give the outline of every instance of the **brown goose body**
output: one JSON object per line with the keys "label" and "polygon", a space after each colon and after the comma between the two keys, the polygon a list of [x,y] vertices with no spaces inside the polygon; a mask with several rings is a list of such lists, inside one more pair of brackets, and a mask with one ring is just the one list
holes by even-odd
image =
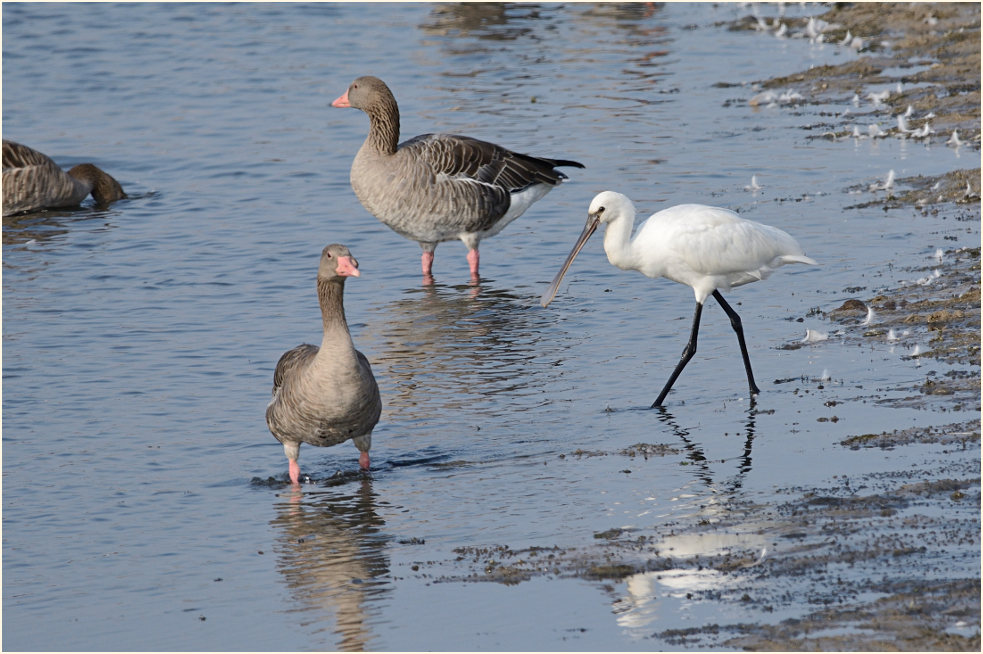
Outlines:
{"label": "brown goose body", "polygon": [[116,180],[93,164],[80,164],[65,172],[49,157],[27,146],[3,139],[2,160],[3,216],[51,208],[78,206],[90,193],[100,207],[126,197],[121,186]]}
{"label": "brown goose body", "polygon": [[322,316],[323,334],[320,346],[306,344],[295,347],[282,355],[275,368],[272,400],[267,407],[266,418],[271,432],[283,445],[288,460],[291,482],[299,483],[299,448],[301,443],[319,446],[329,446],[352,440],[361,453],[359,461],[363,470],[368,468],[372,432],[380,417],[382,405],[378,387],[367,358],[354,347],[344,314],[343,295],[345,277],[359,275],[357,262],[345,246],[333,244],[323,249],[319,268],[317,286]]}
{"label": "brown goose body", "polygon": [[355,80],[344,95],[333,102],[333,106],[359,108],[370,117],[370,130],[352,165],[350,179],[355,194],[366,209],[394,231],[419,243],[423,251],[423,273],[430,279],[434,251],[439,241],[460,240],[467,246],[472,278],[478,278],[478,245],[481,240],[498,233],[567,177],[556,168],[562,166],[584,167],[576,161],[543,158],[514,152],[489,142],[453,134],[423,134],[399,144],[399,109],[390,89],[379,78],[364,76]]}

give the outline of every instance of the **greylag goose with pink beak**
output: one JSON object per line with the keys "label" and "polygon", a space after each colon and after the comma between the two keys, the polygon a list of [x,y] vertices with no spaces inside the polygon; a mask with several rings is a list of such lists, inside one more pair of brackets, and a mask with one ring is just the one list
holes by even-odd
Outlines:
{"label": "greylag goose with pink beak", "polygon": [[579,162],[538,157],[513,152],[498,145],[463,136],[444,134],[426,134],[398,143],[400,133],[399,110],[393,94],[381,79],[364,75],[355,80],[344,94],[331,103],[333,107],[357,107],[370,117],[369,133],[352,164],[350,178],[352,188],[362,205],[382,222],[404,237],[417,241],[422,249],[422,268],[425,282],[431,283],[434,251],[438,243],[458,239],[465,243],[472,281],[479,280],[479,242],[498,233],[568,176],[555,169],[560,166],[585,167]]}
{"label": "greylag goose with pink beak", "polygon": [[300,443],[329,447],[351,439],[360,452],[359,463],[363,470],[370,467],[369,452],[372,432],[379,419],[382,406],[378,387],[367,358],[354,347],[344,313],[343,300],[344,284],[347,277],[360,275],[357,261],[346,246],[333,244],[323,248],[317,278],[317,288],[322,316],[323,334],[321,345],[302,344],[284,353],[279,360],[274,373],[273,396],[267,408],[266,419],[271,432],[282,443],[289,465],[289,476],[293,484],[299,484],[300,470],[298,460]]}
{"label": "greylag goose with pink beak", "polygon": [[112,177],[91,163],[80,164],[65,172],[49,157],[25,145],[4,139],[2,143],[2,175],[3,215],[6,216],[49,208],[73,207],[79,205],[91,193],[98,206],[103,207],[126,196],[120,184]]}

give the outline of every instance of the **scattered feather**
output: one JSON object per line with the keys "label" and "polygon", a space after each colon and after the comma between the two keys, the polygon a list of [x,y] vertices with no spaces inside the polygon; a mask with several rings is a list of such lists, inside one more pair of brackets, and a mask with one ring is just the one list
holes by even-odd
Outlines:
{"label": "scattered feather", "polygon": [[817,330],[807,329],[805,337],[800,341],[803,343],[814,343],[823,341],[828,339],[828,334]]}
{"label": "scattered feather", "polygon": [[935,282],[942,275],[938,269],[934,269],[932,273],[915,281],[915,284],[923,286],[929,285]]}
{"label": "scattered feather", "polygon": [[772,91],[765,91],[755,95],[748,101],[749,105],[754,106],[773,104],[776,100],[778,96]]}
{"label": "scattered feather", "polygon": [[889,172],[887,177],[884,182],[879,184],[877,183],[871,184],[869,188],[873,191],[882,190],[888,190],[894,187],[895,172],[892,168]]}
{"label": "scattered feather", "polygon": [[876,93],[872,92],[868,94],[867,98],[873,103],[875,108],[882,108],[886,106],[884,102],[890,95],[890,91],[886,90]]}
{"label": "scattered feather", "polygon": [[926,122],[921,129],[911,132],[912,138],[927,138],[931,134],[935,133],[935,129],[931,128],[930,123],[926,121]]}

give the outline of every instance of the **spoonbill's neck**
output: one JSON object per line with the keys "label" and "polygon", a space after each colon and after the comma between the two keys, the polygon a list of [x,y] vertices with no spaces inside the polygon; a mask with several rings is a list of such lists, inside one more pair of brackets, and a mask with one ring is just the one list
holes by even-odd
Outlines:
{"label": "spoonbill's neck", "polygon": [[618,268],[627,270],[635,268],[635,259],[631,241],[631,237],[634,224],[634,212],[621,212],[616,218],[607,224],[603,243],[609,262]]}

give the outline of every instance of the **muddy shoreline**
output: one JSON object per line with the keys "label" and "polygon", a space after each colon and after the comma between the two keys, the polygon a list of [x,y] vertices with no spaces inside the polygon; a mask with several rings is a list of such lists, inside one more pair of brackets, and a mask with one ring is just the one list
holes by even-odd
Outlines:
{"label": "muddy shoreline", "polygon": [[[929,464],[885,475],[834,475],[836,486],[779,489],[780,502],[763,506],[730,502],[713,520],[669,525],[677,536],[749,535],[748,525],[767,525],[767,536],[791,545],[765,554],[741,541],[718,554],[676,557],[666,538],[616,527],[596,534],[591,547],[514,548],[507,545],[458,548],[454,562],[418,561],[405,573],[434,582],[492,582],[516,585],[535,577],[588,579],[603,583],[617,603],[616,585],[683,568],[736,578],[726,589],[694,590],[691,597],[755,603],[765,614],[780,610],[807,584],[814,610],[794,617],[751,624],[715,623],[651,634],[654,639],[680,649],[825,650],[915,650],[980,651],[980,577],[953,578],[945,573],[944,557],[978,555],[980,544],[980,420],[953,421],[949,411],[980,411],[980,248],[939,250],[933,263],[905,269],[913,281],[874,293],[864,289],[845,289],[842,305],[817,308],[814,313],[844,340],[858,343],[888,341],[926,363],[924,377],[891,406],[918,406],[937,417],[930,427],[886,426],[881,433],[858,433],[842,440],[840,446],[855,451],[912,447],[929,444],[959,453],[940,469]],[[838,4],[822,16],[827,41],[844,41],[848,34],[863,37],[857,60],[758,82],[758,89],[789,89],[808,103],[865,96],[889,84],[901,90],[884,98],[893,115],[913,107],[909,129],[930,132],[928,137],[944,143],[956,129],[970,161],[977,160],[980,143],[980,6],[976,4],[876,4]],[[844,210],[883,205],[885,210],[910,210],[935,221],[940,214],[956,225],[980,225],[980,169],[955,168],[941,176],[902,178],[873,201]],[[573,451],[563,457],[623,456],[627,462],[679,456],[680,450],[667,445],[642,443],[622,451]],[[781,23],[770,4],[728,27],[760,31]],[[834,117],[809,137],[852,139],[850,116]],[[885,573],[879,577],[836,576],[835,569],[865,563]],[[884,138],[914,138],[899,127],[885,125]],[[807,27],[805,18],[784,21],[797,32]],[[948,373],[936,374],[932,361],[954,366]],[[918,571],[908,575],[892,575],[899,565]]]}

